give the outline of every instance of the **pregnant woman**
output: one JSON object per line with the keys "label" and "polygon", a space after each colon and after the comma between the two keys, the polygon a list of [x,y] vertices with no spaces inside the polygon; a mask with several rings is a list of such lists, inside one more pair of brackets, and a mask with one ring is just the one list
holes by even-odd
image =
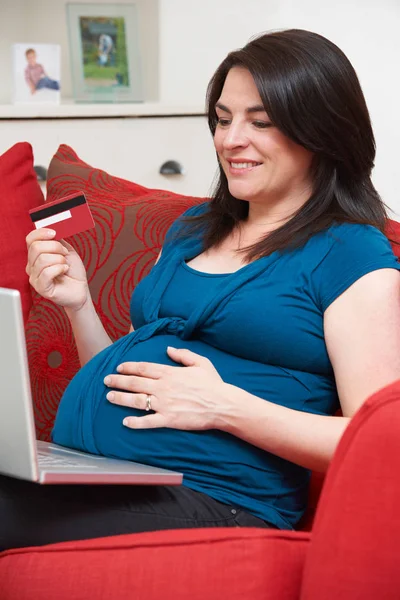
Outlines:
{"label": "pregnant woman", "polygon": [[[385,207],[370,179],[376,151],[367,107],[355,71],[346,57],[334,44],[317,34],[299,29],[262,35],[226,57],[213,76],[208,89],[208,119],[219,163],[219,179],[211,201],[191,209],[171,227],[156,265],[135,290],[131,302],[132,331],[113,345],[94,310],[82,262],[70,245],[52,240],[54,231],[43,229],[28,234],[28,272],[32,286],[43,296],[64,307],[72,324],[82,366],[61,400],[52,436],[56,443],[93,453],[136,461],[184,472],[182,487],[96,486],[41,486],[1,477],[0,485],[0,544],[3,548],[142,531],[188,527],[231,526],[294,528],[305,510],[310,469],[325,470],[349,420],[371,393],[400,377],[399,265],[383,232],[386,218]],[[340,406],[343,416],[334,416]]]}

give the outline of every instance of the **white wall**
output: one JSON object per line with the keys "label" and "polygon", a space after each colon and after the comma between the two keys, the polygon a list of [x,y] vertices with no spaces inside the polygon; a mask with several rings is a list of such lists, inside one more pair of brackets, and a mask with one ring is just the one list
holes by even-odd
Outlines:
{"label": "white wall", "polygon": [[[313,30],[329,38],[345,51],[356,69],[363,87],[371,114],[377,141],[377,155],[374,182],[386,202],[400,215],[400,195],[398,191],[398,149],[400,145],[400,112],[397,106],[400,93],[399,65],[400,61],[400,0],[281,0],[160,0],[160,100],[166,103],[203,106],[206,85],[215,68],[228,51],[244,44],[253,34],[273,29],[295,27]],[[0,71],[3,75],[0,90],[0,103],[10,101],[9,45],[14,42],[23,41],[61,43],[64,51],[62,70],[64,95],[71,95],[65,14],[65,0],[0,0]],[[132,0],[118,0],[122,3]]]}

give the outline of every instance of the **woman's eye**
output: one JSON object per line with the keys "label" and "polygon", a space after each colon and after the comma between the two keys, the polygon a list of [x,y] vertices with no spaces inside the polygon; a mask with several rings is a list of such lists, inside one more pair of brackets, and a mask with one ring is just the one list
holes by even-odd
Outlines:
{"label": "woman's eye", "polygon": [[253,125],[258,128],[260,129],[264,129],[272,126],[272,124],[271,122],[261,121],[253,121]]}
{"label": "woman's eye", "polygon": [[230,120],[222,118],[218,118],[217,124],[222,127],[227,126],[230,124]]}
{"label": "woman's eye", "polygon": [[[261,129],[265,129],[269,127],[272,127],[272,123],[267,121],[263,121],[257,120],[252,122],[252,123],[256,128]],[[218,119],[217,117],[217,125],[221,127],[227,127],[231,124],[231,120],[226,118],[219,117]]]}

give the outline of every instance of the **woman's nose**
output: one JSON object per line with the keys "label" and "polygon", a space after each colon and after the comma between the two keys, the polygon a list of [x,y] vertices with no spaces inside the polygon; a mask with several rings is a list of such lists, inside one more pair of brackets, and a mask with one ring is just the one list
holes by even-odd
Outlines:
{"label": "woman's nose", "polygon": [[230,149],[238,147],[243,147],[248,145],[248,140],[243,127],[239,124],[234,124],[232,123],[229,128],[226,132],[224,139],[224,145],[226,149]]}

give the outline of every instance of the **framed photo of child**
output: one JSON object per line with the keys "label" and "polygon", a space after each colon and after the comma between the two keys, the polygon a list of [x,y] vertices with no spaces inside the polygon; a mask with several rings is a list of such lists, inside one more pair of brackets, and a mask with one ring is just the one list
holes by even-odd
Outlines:
{"label": "framed photo of child", "polygon": [[60,104],[60,91],[61,87],[60,78],[60,46],[55,44],[45,44],[19,43],[13,45],[12,49],[13,61],[13,104]]}

